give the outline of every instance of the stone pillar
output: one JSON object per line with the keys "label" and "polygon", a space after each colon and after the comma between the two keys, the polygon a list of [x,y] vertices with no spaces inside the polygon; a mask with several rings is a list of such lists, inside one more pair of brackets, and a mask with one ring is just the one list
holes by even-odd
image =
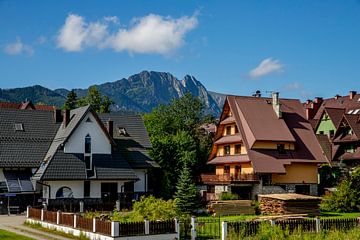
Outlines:
{"label": "stone pillar", "polygon": [[27,218],[29,218],[30,214],[29,216],[30,206],[27,206],[26,217]]}
{"label": "stone pillar", "polygon": [[95,234],[96,230],[96,218],[93,218],[93,231]]}
{"label": "stone pillar", "polygon": [[41,210],[41,216],[40,220],[43,221],[44,221],[44,211],[46,210],[42,209]]}
{"label": "stone pillar", "polygon": [[226,240],[227,238],[227,222],[225,221],[222,222],[221,235],[221,240]]}
{"label": "stone pillar", "polygon": [[73,216],[74,218],[74,222],[73,220],[74,224],[74,227],[76,230],[77,226],[77,216],[75,213]]}

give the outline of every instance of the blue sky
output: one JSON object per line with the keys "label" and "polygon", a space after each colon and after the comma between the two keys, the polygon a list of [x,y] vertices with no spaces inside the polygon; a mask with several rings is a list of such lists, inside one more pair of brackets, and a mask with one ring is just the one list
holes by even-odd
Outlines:
{"label": "blue sky", "polygon": [[351,0],[325,1],[306,0],[298,1],[279,0],[269,1],[137,1],[20,1],[0,0],[0,88],[20,87],[38,84],[52,89],[59,88],[82,88],[95,84],[112,81],[146,70],[170,72],[180,79],[187,74],[193,75],[204,84],[208,90],[237,95],[249,95],[258,89],[262,91],[280,91],[281,96],[304,99],[318,96],[331,97],[338,93],[345,95],[350,90],[360,90],[360,1]]}

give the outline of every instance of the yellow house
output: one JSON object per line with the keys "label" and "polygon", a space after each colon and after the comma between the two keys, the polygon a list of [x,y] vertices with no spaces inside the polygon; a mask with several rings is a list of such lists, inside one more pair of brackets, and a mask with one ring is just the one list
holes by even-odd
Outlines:
{"label": "yellow house", "polygon": [[207,193],[208,199],[217,199],[220,193],[225,191],[238,194],[241,199],[255,199],[257,194],[292,192],[317,195],[318,173],[317,169],[319,164],[328,162],[322,151],[310,124],[306,119],[304,110],[300,101],[295,99],[279,99],[278,93],[273,93],[272,99],[259,97],[227,96],[219,122],[208,164],[215,165],[215,173],[201,175],[201,181],[207,185]]}

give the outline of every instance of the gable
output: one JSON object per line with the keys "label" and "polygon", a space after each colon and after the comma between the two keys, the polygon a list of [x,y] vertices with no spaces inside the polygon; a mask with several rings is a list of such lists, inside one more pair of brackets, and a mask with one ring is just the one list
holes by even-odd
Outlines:
{"label": "gable", "polygon": [[324,111],[323,115],[316,129],[316,134],[321,134],[321,131],[324,134],[328,134],[331,130],[335,131],[336,129],[335,125],[334,124],[329,116],[327,112]]}
{"label": "gable", "polygon": [[64,149],[64,153],[84,153],[84,146],[85,138],[88,134],[91,138],[91,143],[92,153],[103,154],[111,154],[111,144],[106,134],[101,127],[90,110],[86,115],[81,121],[78,125],[65,144]]}

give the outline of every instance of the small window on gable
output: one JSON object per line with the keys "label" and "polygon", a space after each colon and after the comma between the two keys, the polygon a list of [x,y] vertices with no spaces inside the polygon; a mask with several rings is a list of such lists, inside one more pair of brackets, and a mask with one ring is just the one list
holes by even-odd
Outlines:
{"label": "small window on gable", "polygon": [[91,138],[89,134],[87,134],[85,138],[85,153],[91,153]]}
{"label": "small window on gable", "polygon": [[226,145],[225,147],[224,145],[224,155],[230,155],[230,145]]}
{"label": "small window on gable", "polygon": [[231,126],[227,126],[226,129],[226,135],[231,135]]}
{"label": "small window on gable", "polygon": [[225,165],[224,168],[224,174],[230,174],[230,166],[229,165]]}
{"label": "small window on gable", "polygon": [[24,131],[23,124],[21,123],[15,123],[15,131]]}
{"label": "small window on gable", "polygon": [[285,154],[286,153],[285,148],[285,144],[277,144],[277,149],[279,154]]}
{"label": "small window on gable", "polygon": [[241,144],[236,144],[235,147],[235,154],[241,154]]}
{"label": "small window on gable", "polygon": [[324,131],[319,131],[320,136],[321,135],[324,135]]}
{"label": "small window on gable", "polygon": [[330,130],[329,133],[330,138],[332,138],[334,135],[334,130]]}
{"label": "small window on gable", "polygon": [[92,122],[92,121],[90,117],[89,116],[86,120],[86,122]]}

